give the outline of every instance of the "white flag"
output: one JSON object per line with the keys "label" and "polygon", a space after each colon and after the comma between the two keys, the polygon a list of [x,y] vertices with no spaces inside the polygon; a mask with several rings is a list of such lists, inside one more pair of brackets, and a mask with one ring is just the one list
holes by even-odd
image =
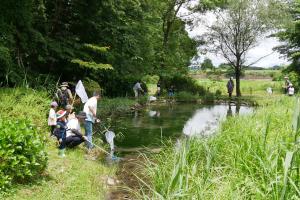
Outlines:
{"label": "white flag", "polygon": [[81,80],[79,80],[76,86],[75,90],[78,95],[81,99],[82,103],[83,103],[87,102],[88,98],[87,94]]}

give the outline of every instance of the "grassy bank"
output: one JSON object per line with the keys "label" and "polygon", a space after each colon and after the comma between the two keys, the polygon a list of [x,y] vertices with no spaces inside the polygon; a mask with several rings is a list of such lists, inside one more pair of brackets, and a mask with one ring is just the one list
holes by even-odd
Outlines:
{"label": "grassy bank", "polygon": [[[151,157],[146,164],[144,174],[148,176],[145,178],[146,182],[141,181],[143,186],[138,196],[141,199],[295,199],[299,198],[300,193],[297,184],[299,184],[299,147],[297,142],[295,145],[295,132],[292,127],[293,117],[294,111],[299,109],[295,109],[295,98],[282,97],[274,98],[272,104],[258,108],[256,112],[252,115],[247,116],[233,117],[224,122],[216,135],[206,139],[193,138],[189,141],[185,140],[176,148],[171,144],[166,147],[164,151],[158,155]],[[299,118],[294,117],[294,125]]]}
{"label": "grassy bank", "polygon": [[[98,159],[94,160],[86,159],[84,147],[79,147],[72,150],[67,149],[65,158],[61,158],[57,156],[58,151],[56,147],[56,140],[49,137],[49,131],[47,125],[47,119],[49,108],[50,100],[46,92],[29,89],[15,88],[17,89],[5,88],[0,88],[0,112],[1,120],[11,120],[13,125],[17,128],[19,119],[25,119],[31,122],[36,129],[40,139],[33,141],[43,143],[41,151],[47,153],[47,166],[45,170],[36,176],[26,180],[21,180],[17,179],[12,181],[12,185],[5,190],[4,192],[0,190],[0,199],[105,199],[108,192],[105,176],[114,176],[115,172],[115,167],[107,166],[101,159],[104,157],[96,151]],[[1,150],[0,153],[0,165],[12,166],[13,162],[9,160],[1,160]],[[0,151],[3,147],[1,141],[4,138],[0,131]],[[28,154],[30,161],[35,159]],[[11,152],[17,152],[17,149],[11,149]],[[21,142],[19,138],[15,138],[16,141]],[[25,158],[18,155],[21,159]],[[28,170],[23,173],[28,173]]]}
{"label": "grassy bank", "polygon": [[53,141],[48,143],[46,149],[49,158],[47,170],[45,172],[41,177],[34,182],[26,185],[15,185],[9,196],[3,199],[12,200],[16,199],[21,200],[38,200],[67,199],[71,200],[80,199],[89,199],[94,200],[105,199],[108,192],[108,187],[106,183],[107,176],[114,176],[115,168],[104,165],[100,160],[92,161],[94,160],[85,159],[85,152],[81,147],[73,150],[67,150],[66,157],[62,159],[57,156],[57,149]]}

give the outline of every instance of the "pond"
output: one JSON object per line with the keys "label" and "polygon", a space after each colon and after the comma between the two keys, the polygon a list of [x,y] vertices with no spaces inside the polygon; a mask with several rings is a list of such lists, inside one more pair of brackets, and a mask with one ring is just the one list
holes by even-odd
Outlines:
{"label": "pond", "polygon": [[122,133],[124,137],[117,138],[115,141],[116,146],[120,148],[152,147],[156,147],[160,146],[162,140],[169,139],[175,139],[185,135],[192,136],[196,135],[203,136],[207,136],[216,132],[217,129],[221,120],[223,120],[227,117],[239,114],[241,115],[251,113],[254,109],[246,106],[224,105],[210,105],[188,104],[171,104],[167,105],[151,106],[145,110],[126,115],[120,116],[112,120],[113,123],[110,129],[114,131],[117,134]]}

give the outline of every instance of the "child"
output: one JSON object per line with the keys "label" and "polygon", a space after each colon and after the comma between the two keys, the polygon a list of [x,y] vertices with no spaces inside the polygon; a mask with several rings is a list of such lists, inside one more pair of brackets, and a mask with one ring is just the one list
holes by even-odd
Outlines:
{"label": "child", "polygon": [[63,110],[59,110],[56,114],[57,119],[57,123],[56,128],[55,127],[54,133],[56,136],[58,140],[60,145],[59,146],[59,156],[61,157],[65,157],[65,153],[64,155],[66,144],[66,132],[67,128],[66,123],[66,114],[67,112]]}
{"label": "child", "polygon": [[56,114],[56,110],[58,106],[57,101],[56,103],[55,101],[51,103],[50,106],[51,107],[49,111],[48,120],[48,125],[49,125],[51,129],[51,133],[50,136],[54,135],[53,134],[53,132],[56,126],[57,122]]}

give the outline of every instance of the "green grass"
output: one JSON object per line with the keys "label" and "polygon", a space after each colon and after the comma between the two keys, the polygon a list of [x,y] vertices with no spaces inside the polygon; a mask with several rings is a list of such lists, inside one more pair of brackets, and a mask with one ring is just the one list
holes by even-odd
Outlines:
{"label": "green grass", "polygon": [[[267,94],[266,90],[268,87],[272,87],[273,91],[273,95],[277,95],[282,94],[282,88],[283,82],[278,81],[262,80],[241,80],[241,92],[243,96],[264,96]],[[208,79],[198,79],[198,83],[206,89],[215,94],[217,90],[220,90],[222,95],[227,95],[227,90],[226,85],[228,80],[214,81],[212,81]],[[234,93],[235,95],[235,91],[234,89]]]}
{"label": "green grass", "polygon": [[27,185],[17,185],[8,197],[3,198],[9,200],[17,199],[19,200],[24,199],[37,200],[67,199],[71,200],[82,199],[89,199],[94,200],[105,199],[108,189],[106,185],[106,176],[114,176],[116,167],[110,167],[105,165],[99,160],[94,161],[85,159],[85,153],[83,149],[67,150],[66,157],[62,159],[58,157],[56,148],[53,142],[49,142],[47,146],[47,151],[49,155],[49,164],[47,169],[43,176],[34,183]]}
{"label": "green grass", "polygon": [[273,103],[259,108],[253,115],[245,116],[233,117],[224,122],[216,135],[206,139],[194,138],[188,141],[183,139],[181,147],[177,148],[170,144],[158,155],[151,157],[146,164],[144,174],[147,175],[146,181],[141,180],[142,185],[140,193],[137,194],[139,199],[298,199],[300,194],[296,185],[299,184],[299,144],[295,143],[295,134],[299,132],[299,124],[294,125],[294,131],[292,126],[292,122],[299,122],[299,113],[293,117],[294,111],[300,108],[295,109],[295,98],[281,96],[273,99]]}
{"label": "green grass", "polygon": [[[105,199],[105,195],[108,193],[108,189],[106,185],[106,176],[115,176],[116,167],[112,166],[108,166],[101,160],[94,161],[85,159],[85,150],[82,148],[76,148],[72,150],[67,149],[66,156],[64,159],[58,157],[58,150],[56,147],[54,140],[49,138],[49,131],[47,125],[47,118],[49,109],[50,99],[45,91],[39,91],[30,89],[18,88],[13,89],[9,88],[0,88],[0,113],[1,119],[9,119],[16,120],[21,118],[25,118],[30,120],[37,126],[38,132],[44,139],[47,155],[48,153],[48,165],[45,172],[36,178],[34,182],[29,182],[22,184],[14,184],[10,190],[5,193],[0,194],[0,199],[17,199],[15,200],[24,199],[71,199]],[[105,156],[99,156],[103,158]]]}

